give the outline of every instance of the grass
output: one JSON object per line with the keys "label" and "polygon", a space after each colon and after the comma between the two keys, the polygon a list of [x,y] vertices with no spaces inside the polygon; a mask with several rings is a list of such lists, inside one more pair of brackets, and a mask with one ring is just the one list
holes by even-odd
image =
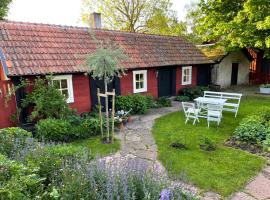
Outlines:
{"label": "grass", "polygon": [[78,152],[83,151],[81,150],[86,149],[90,151],[91,157],[95,158],[96,157],[100,157],[104,156],[117,152],[120,148],[120,142],[119,140],[115,140],[114,144],[103,144],[101,141],[100,136],[94,136],[87,139],[75,141],[71,143],[67,144],[69,148],[68,149],[75,153]]}
{"label": "grass", "polygon": [[[209,191],[213,191],[218,193],[225,197],[236,191],[240,190],[246,183],[262,169],[266,162],[264,158],[254,155],[244,151],[224,146],[224,142],[231,136],[242,118],[256,112],[260,106],[269,106],[269,98],[265,97],[244,97],[241,101],[238,117],[235,119],[233,113],[224,112],[222,123],[218,129],[214,123],[208,130],[206,120],[202,119],[200,123],[193,126],[192,123],[185,124],[185,118],[183,112],[176,112],[157,119],[152,131],[158,147],[158,157],[167,169],[171,176],[179,178],[187,177],[190,182],[202,189]],[[214,141],[217,146],[217,150],[213,152],[207,152],[200,150],[199,146],[201,139],[205,136]],[[169,146],[174,142],[180,142],[187,146],[188,150],[179,150]]]}

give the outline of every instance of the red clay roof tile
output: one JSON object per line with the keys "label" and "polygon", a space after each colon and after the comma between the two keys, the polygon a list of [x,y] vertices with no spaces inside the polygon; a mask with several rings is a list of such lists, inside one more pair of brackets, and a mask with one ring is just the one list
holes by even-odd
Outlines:
{"label": "red clay roof tile", "polygon": [[[84,65],[86,55],[95,51],[96,46],[87,28],[59,26],[55,25],[38,24],[4,21],[0,21],[0,48],[2,48],[7,63],[9,76],[28,75],[34,75],[50,73],[65,73],[86,72],[88,67]],[[192,44],[184,39],[180,37],[163,36],[132,33],[117,31],[111,31],[98,29],[94,31],[96,38],[100,41],[105,41],[109,40],[113,41],[122,48],[129,58],[123,65],[128,69],[166,66],[175,65],[204,64],[213,63]]]}

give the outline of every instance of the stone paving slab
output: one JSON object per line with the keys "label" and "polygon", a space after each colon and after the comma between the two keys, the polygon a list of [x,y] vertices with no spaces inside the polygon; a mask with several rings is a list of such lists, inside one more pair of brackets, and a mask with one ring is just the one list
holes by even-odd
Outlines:
{"label": "stone paving slab", "polygon": [[255,179],[246,186],[245,191],[246,193],[250,194],[254,197],[261,200],[268,199],[270,199],[270,179],[265,177],[261,172]]}
{"label": "stone paving slab", "polygon": [[231,199],[232,200],[256,200],[256,199],[249,195],[243,192],[239,192],[235,194]]}

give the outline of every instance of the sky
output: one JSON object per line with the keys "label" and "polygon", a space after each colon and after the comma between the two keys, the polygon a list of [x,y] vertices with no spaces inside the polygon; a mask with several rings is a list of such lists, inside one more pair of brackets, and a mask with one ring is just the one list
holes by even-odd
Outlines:
{"label": "sky", "polygon": [[[80,19],[81,13],[81,8],[82,0],[13,0],[12,4],[11,2],[9,13],[7,17],[8,20],[27,22],[45,23],[54,24],[68,25],[77,26],[81,26],[83,25]],[[193,0],[172,0],[173,4],[173,9],[177,11],[179,20],[184,20],[186,13],[185,9],[185,5],[190,4]]]}

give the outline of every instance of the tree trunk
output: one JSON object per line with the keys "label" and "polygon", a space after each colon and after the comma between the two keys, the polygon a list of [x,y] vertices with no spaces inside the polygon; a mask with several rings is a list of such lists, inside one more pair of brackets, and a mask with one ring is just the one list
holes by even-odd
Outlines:
{"label": "tree trunk", "polygon": [[107,140],[108,144],[110,141],[110,137],[109,139],[110,134],[109,119],[109,107],[108,102],[107,87],[107,82],[105,78],[104,82],[105,86],[105,92],[106,96],[105,100],[106,112],[106,120],[107,136]]}

